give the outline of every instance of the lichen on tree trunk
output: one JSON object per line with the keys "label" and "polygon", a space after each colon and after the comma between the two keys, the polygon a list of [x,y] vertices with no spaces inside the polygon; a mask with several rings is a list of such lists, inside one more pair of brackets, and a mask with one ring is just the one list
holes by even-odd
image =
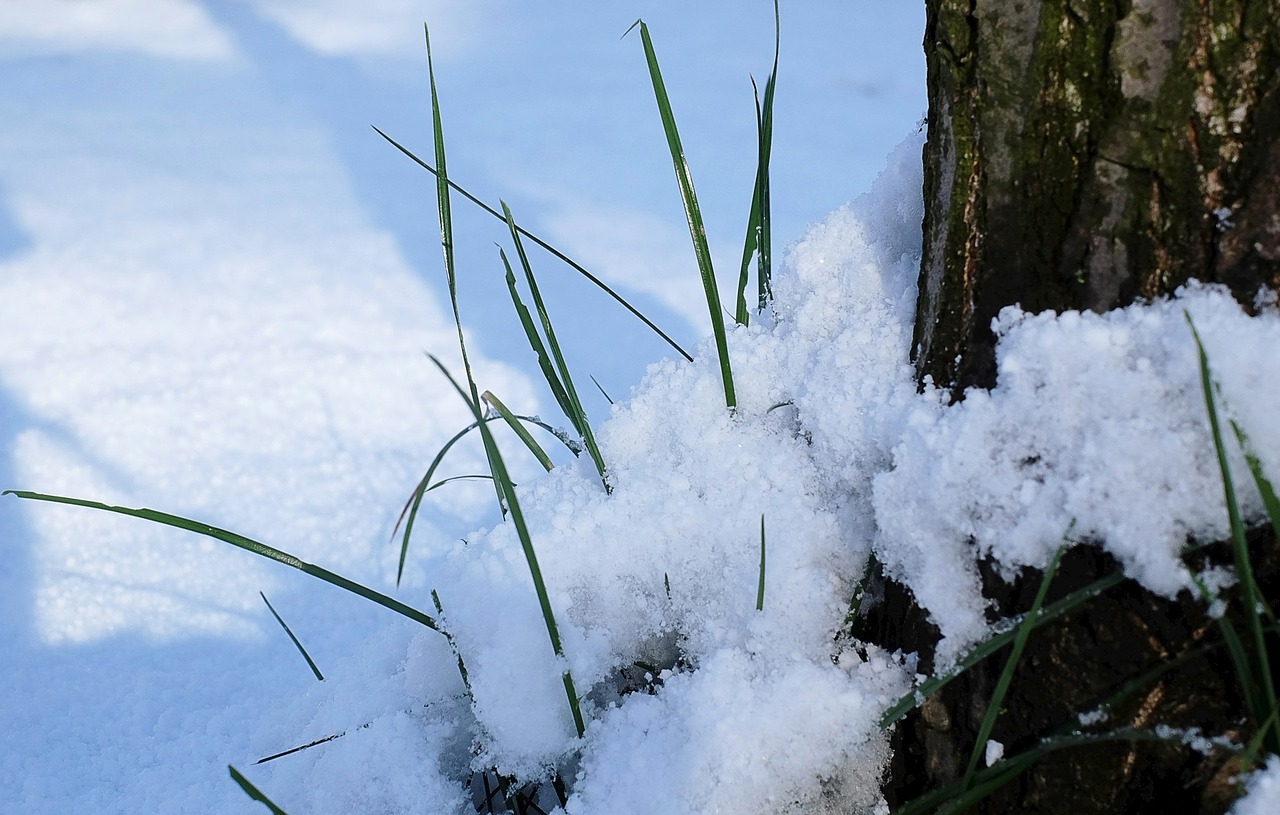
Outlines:
{"label": "lichen on tree trunk", "polygon": [[958,398],[966,386],[990,387],[996,378],[990,322],[1002,307],[1015,303],[1030,311],[1071,308],[1103,311],[1171,291],[1191,278],[1228,284],[1243,303],[1250,303],[1259,284],[1280,285],[1280,24],[1280,0],[929,0],[925,45],[929,76],[930,136],[925,152],[927,210],[914,355],[919,377],[950,388]]}

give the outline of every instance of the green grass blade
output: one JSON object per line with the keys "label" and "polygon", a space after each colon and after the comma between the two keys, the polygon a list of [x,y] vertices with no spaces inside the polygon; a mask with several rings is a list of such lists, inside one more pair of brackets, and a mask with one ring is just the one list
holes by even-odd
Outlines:
{"label": "green grass blade", "polygon": [[[529,531],[525,522],[515,490],[495,440],[486,423],[480,422],[479,428],[493,468],[494,479],[502,494],[523,549],[552,647],[557,658],[564,660],[564,652],[554,614]],[[571,712],[579,738],[585,733],[585,727],[571,673],[566,664],[562,676]],[[461,387],[437,357],[429,355],[432,361],[448,379],[479,421],[481,416],[478,404],[471,402]]]}
{"label": "green grass blade", "polygon": [[481,398],[487,403],[491,405],[506,422],[511,429],[521,440],[544,468],[548,472],[554,469],[554,465],[545,451],[537,442],[520,421],[499,398],[490,391],[485,391]]}
{"label": "green grass blade", "polygon": [[763,611],[765,595],[766,567],[766,540],[765,517],[762,513],[760,527],[760,556],[758,585],[756,607],[757,612]]}
{"label": "green grass blade", "polygon": [[433,618],[395,599],[325,569],[303,561],[289,554],[236,533],[182,517],[144,508],[136,509],[109,505],[94,501],[19,490],[5,490],[1,495],[15,495],[19,498],[78,506],[133,517],[192,532],[221,541],[298,570],[344,590],[362,597],[438,632],[440,627]]}
{"label": "green grass blade", "polygon": [[458,305],[456,271],[451,213],[450,186],[448,182],[446,152],[438,92],[435,79],[429,30],[424,22],[424,31],[429,77],[433,138],[436,166],[438,170],[435,174],[437,193],[438,217],[448,290],[456,326],[463,363],[473,402],[479,403],[479,397],[471,371]]}
{"label": "green grass blade", "polygon": [[613,400],[600,383],[593,375],[589,375],[589,377],[595,385],[603,397],[611,406],[615,404]]}
{"label": "green grass blade", "polygon": [[[413,526],[423,500],[425,493],[454,480],[465,477],[492,479],[489,475],[460,476],[442,480],[433,484],[431,478],[442,462],[446,453],[459,441],[478,426],[475,421],[449,439],[435,457],[404,506],[392,532],[393,539],[401,525],[405,527],[402,542],[397,577],[397,588],[401,581]],[[581,455],[582,448],[563,431],[531,416],[518,415],[515,417],[522,422],[538,426],[555,437],[575,456]],[[489,422],[499,420],[501,416],[487,416],[484,421]]]}
{"label": "green grass blade", "polygon": [[[1246,706],[1251,716],[1257,719],[1264,705],[1259,695],[1260,691],[1254,680],[1249,658],[1246,650],[1234,626],[1226,616],[1219,616],[1216,621],[1232,661]],[[1212,605],[1218,598],[1203,582],[1199,577],[1193,574],[1192,581],[1199,591],[1207,606]]]}
{"label": "green grass blade", "polygon": [[611,492],[611,486],[607,477],[605,464],[587,416],[576,391],[570,372],[556,337],[553,326],[543,300],[513,217],[506,203],[502,202],[503,211],[525,275],[527,284],[554,362],[567,404],[562,403],[568,418],[582,439],[598,471],[606,492]]}
{"label": "green grass blade", "polygon": [[267,607],[304,659],[318,681],[324,681],[324,677],[316,664],[300,641],[266,597],[264,593],[260,591],[260,595]]}
{"label": "green grass blade", "polygon": [[1045,571],[1031,608],[1017,627],[1012,649],[992,695],[981,723],[964,777],[966,789],[971,789],[978,764],[985,752],[985,748],[1032,629],[1042,607],[1049,588],[1066,548],[1065,542],[1057,551]]}
{"label": "green grass blade", "polygon": [[917,815],[928,812],[959,813],[979,802],[1000,787],[1010,782],[1044,756],[1061,750],[1090,745],[1117,742],[1152,742],[1170,744],[1184,744],[1183,733],[1142,730],[1127,728],[1103,733],[1076,733],[1048,738],[1019,754],[1002,760],[978,772],[974,786],[966,791],[963,778],[943,788],[930,792],[896,809],[893,815]]}
{"label": "green grass blade", "polygon": [[289,815],[275,804],[232,765],[227,765],[231,777],[250,798],[265,805],[273,815]]}
{"label": "green grass blade", "polygon": [[[468,696],[475,700],[468,672],[460,650],[454,637],[447,627],[442,626],[441,630],[445,637],[455,657],[460,676]],[[433,604],[438,614],[443,619],[444,611],[442,603],[437,590],[433,589],[431,593]]]}
{"label": "green grass blade", "polygon": [[1280,500],[1272,484],[1266,477],[1262,469],[1260,460],[1253,452],[1247,436],[1235,421],[1231,420],[1232,429],[1243,452],[1248,467],[1262,498],[1276,537],[1280,540]]}
{"label": "green grass blade", "polygon": [[639,28],[653,88],[674,168],[706,297],[723,380],[726,404],[731,411],[737,406],[722,309],[704,223],[697,200],[691,175],[684,153],[674,116],[647,25],[642,21],[638,21]]}
{"label": "green grass blade", "polygon": [[[447,171],[446,153],[439,99],[434,73],[431,45],[428,26],[424,22],[424,33],[428,67],[432,117],[433,140],[437,172],[435,173],[440,234],[451,306],[456,328],[465,376],[473,404],[479,404],[479,393],[471,369],[458,302],[456,269],[451,215],[450,188]],[[502,502],[500,491],[498,496],[500,507]]]}
{"label": "green grass blade", "polygon": [[[1217,410],[1210,367],[1206,351],[1189,313],[1185,313],[1197,347],[1202,387],[1222,479],[1230,526],[1233,557],[1240,588],[1244,619],[1250,635],[1252,650],[1250,661],[1252,682],[1257,682],[1260,708],[1253,710],[1256,725],[1275,716],[1279,708],[1264,633],[1260,601],[1260,593],[1252,567],[1243,521],[1236,496]],[[1268,751],[1280,753],[1280,735],[1268,740]]]}
{"label": "green grass blade", "polygon": [[[646,316],[608,285],[571,258],[540,237],[520,227],[520,234],[533,242],[582,276],[617,302],[688,361],[692,361],[693,357],[673,339]],[[426,162],[375,126],[374,130],[385,140],[420,167],[438,178],[442,175],[437,168]],[[446,177],[449,187],[489,214],[501,220],[503,216],[499,210],[487,204],[463,187]]]}
{"label": "green grass blade", "polygon": [[528,342],[536,357],[544,378],[554,398],[564,415],[572,420],[573,409],[555,366],[538,331],[531,314],[520,296],[515,276],[508,258],[504,250],[499,248],[500,258],[503,264],[509,293]]}
{"label": "green grass blade", "polygon": [[771,213],[769,183],[773,122],[773,106],[780,47],[780,14],[777,0],[775,0],[775,50],[772,70],[766,82],[763,107],[754,78],[752,84],[755,95],[758,143],[758,164],[742,259],[737,293],[736,320],[739,324],[748,325],[749,315],[745,294],[748,282],[750,262],[753,255],[757,257],[758,308],[763,310],[772,297],[771,282]]}
{"label": "green grass blade", "polygon": [[[879,724],[882,729],[887,729],[920,704],[922,700],[936,692],[977,663],[1011,643],[1017,632],[1016,628],[992,637],[976,646],[951,670],[931,677],[914,690],[902,697],[882,715]],[[1116,572],[1099,579],[1042,608],[1041,613],[1030,623],[1033,630],[1076,610],[1094,598],[1124,581],[1125,577],[1122,572]]]}

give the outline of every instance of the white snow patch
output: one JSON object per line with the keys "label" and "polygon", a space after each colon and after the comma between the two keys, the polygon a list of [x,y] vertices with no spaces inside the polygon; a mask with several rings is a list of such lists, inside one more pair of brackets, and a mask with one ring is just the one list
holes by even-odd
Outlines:
{"label": "white snow patch", "polygon": [[1259,768],[1249,775],[1245,782],[1245,795],[1235,803],[1228,815],[1273,815],[1280,810],[1280,757],[1270,756],[1265,765]]}

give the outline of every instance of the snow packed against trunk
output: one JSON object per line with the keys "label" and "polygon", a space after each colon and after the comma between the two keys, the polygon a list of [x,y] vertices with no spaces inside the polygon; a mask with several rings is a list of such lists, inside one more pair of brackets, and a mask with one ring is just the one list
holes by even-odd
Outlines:
{"label": "snow packed against trunk", "polygon": [[[589,461],[572,461],[520,486],[520,498],[563,637],[564,661],[552,652],[520,542],[509,522],[477,532],[415,567],[426,579],[404,599],[426,608],[435,587],[475,699],[469,705],[453,655],[441,635],[424,629],[412,642],[373,636],[344,681],[319,686],[261,727],[263,745],[349,732],[347,737],[266,765],[253,775],[282,806],[312,813],[468,811],[467,775],[490,768],[528,782],[560,772],[568,784],[567,813],[873,812],[885,809],[877,787],[890,751],[876,720],[917,681],[911,657],[837,644],[835,637],[871,553],[925,605],[944,636],[938,653],[944,665],[990,634],[974,562],[989,554],[1005,569],[1046,566],[1073,523],[1072,537],[1106,547],[1146,587],[1169,596],[1191,585],[1178,555],[1187,540],[1226,537],[1226,517],[1186,311],[1204,338],[1226,411],[1246,430],[1267,473],[1280,481],[1280,381],[1265,363],[1280,345],[1280,318],[1272,307],[1252,319],[1223,290],[1192,284],[1172,298],[1107,313],[1026,314],[1009,307],[999,317],[999,386],[953,405],[932,387],[918,394],[909,362],[922,218],[919,134],[898,147],[871,192],[832,214],[791,247],[774,283],[774,307],[728,336],[740,404],[733,416],[725,408],[714,347],[704,345],[694,362],[663,360],[597,430],[614,489],[608,496]],[[583,699],[587,733],[578,739],[561,682],[567,667]],[[763,519],[767,548],[763,610],[756,611]],[[1244,478],[1238,481],[1248,516],[1260,518],[1261,501]]]}

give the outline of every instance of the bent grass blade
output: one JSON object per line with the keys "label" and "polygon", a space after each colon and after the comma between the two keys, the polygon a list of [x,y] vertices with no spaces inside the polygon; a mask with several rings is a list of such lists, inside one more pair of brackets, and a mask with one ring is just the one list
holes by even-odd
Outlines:
{"label": "bent grass blade", "polygon": [[[975,664],[1010,644],[1017,635],[1018,627],[993,636],[976,646],[952,669],[929,678],[917,688],[901,698],[883,714],[879,722],[880,729],[887,729],[920,704],[923,700],[961,675]],[[1032,630],[1072,612],[1099,595],[1118,585],[1126,579],[1122,572],[1117,571],[1101,578],[1042,608],[1041,612],[1031,623]]]}
{"label": "bent grass blade", "polygon": [[490,391],[486,390],[481,396],[482,400],[493,407],[504,420],[510,428],[526,446],[548,473],[555,467],[545,451],[503,402]]}
{"label": "bent grass blade", "polygon": [[[639,320],[686,360],[692,362],[694,358],[671,337],[634,306],[598,277],[545,240],[522,227],[518,227],[521,235],[530,240],[572,269],[608,295]],[[429,164],[374,125],[374,130],[385,140],[420,167],[439,178],[442,172]],[[503,216],[499,210],[489,205],[451,179],[445,179],[449,187],[492,216],[502,221]]]}
{"label": "bent grass blade", "polygon": [[1,495],[11,494],[23,499],[65,504],[129,516],[188,531],[225,542],[237,547],[298,570],[351,593],[360,596],[438,632],[442,631],[434,618],[408,605],[321,567],[306,562],[292,555],[236,533],[183,517],[144,508],[131,508],[108,505],[100,502],[21,490],[5,490]]}

